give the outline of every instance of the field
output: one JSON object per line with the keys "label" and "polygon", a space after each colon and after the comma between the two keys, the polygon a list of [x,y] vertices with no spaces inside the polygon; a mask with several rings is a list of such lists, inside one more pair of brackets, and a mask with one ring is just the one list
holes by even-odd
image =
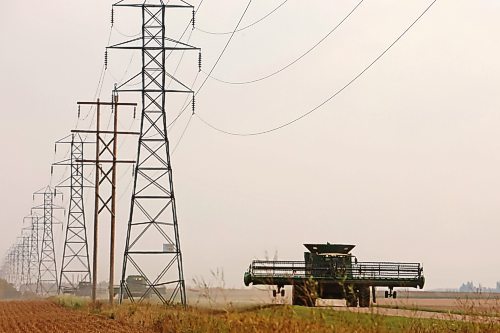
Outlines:
{"label": "field", "polygon": [[78,311],[65,308],[51,301],[11,301],[7,302],[0,302],[0,333],[18,333],[22,332],[31,333],[47,333],[68,332],[91,333],[104,332],[109,333],[130,332],[130,333],[149,332],[148,331],[133,325],[118,321],[111,320],[105,317],[91,314],[86,311]]}
{"label": "field", "polygon": [[325,301],[317,303],[322,307],[315,308],[295,307],[288,305],[289,297],[272,299],[269,290],[263,289],[231,290],[215,289],[191,289],[188,294],[192,304],[187,308],[175,307],[166,307],[156,304],[126,304],[110,307],[103,303],[91,304],[85,300],[69,296],[37,301],[8,301],[0,302],[0,332],[32,332],[36,333],[79,332],[133,332],[158,333],[191,332],[233,332],[237,333],[278,332],[412,332],[500,332],[500,323],[499,300],[489,295],[467,295],[409,294],[397,300],[379,299],[377,307],[361,309],[346,308],[342,301]]}

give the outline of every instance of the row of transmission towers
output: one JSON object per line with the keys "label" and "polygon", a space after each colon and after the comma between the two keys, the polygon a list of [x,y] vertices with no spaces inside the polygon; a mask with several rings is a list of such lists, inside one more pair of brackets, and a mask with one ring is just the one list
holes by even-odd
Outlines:
{"label": "row of transmission towers", "polygon": [[23,221],[29,223],[28,227],[23,228],[21,234],[17,239],[16,243],[9,249],[1,271],[3,278],[16,287],[19,291],[34,293],[44,296],[56,293],[58,289],[57,268],[55,253],[54,236],[54,226],[60,223],[53,212],[62,208],[55,204],[56,197],[62,194],[55,189],[48,186],[36,192],[33,196],[35,200],[41,203],[33,207],[29,216],[25,217]]}
{"label": "row of transmission towers", "polygon": [[[115,22],[115,9],[131,8],[138,10],[141,18],[141,36],[108,46],[105,58],[106,68],[108,61],[108,50],[124,50],[141,53],[141,66],[137,73],[113,88],[113,100],[108,103],[99,100],[78,104],[97,106],[97,128],[90,130],[73,130],[71,135],[56,142],[56,145],[70,145],[70,157],[53,165],[70,167],[70,176],[55,188],[49,186],[35,193],[35,197],[43,198],[43,203],[33,207],[30,215],[25,219],[29,224],[7,254],[0,272],[5,279],[19,290],[24,290],[44,295],[76,290],[81,283],[93,283],[92,297],[96,298],[99,216],[104,212],[110,216],[111,237],[110,244],[109,298],[111,303],[116,292],[114,286],[114,239],[116,226],[127,228],[119,288],[119,298],[139,302],[154,297],[164,303],[179,302],[186,305],[186,297],[181,247],[168,133],[166,104],[169,94],[184,94],[192,97],[194,113],[194,91],[174,76],[176,69],[169,70],[166,59],[174,51],[197,51],[201,68],[201,49],[167,36],[166,21],[167,13],[171,10],[188,9],[192,17],[189,23],[194,29],[195,11],[193,6],[182,0],[175,1],[151,0],[140,1],[122,0],[113,4],[111,24]],[[134,163],[133,182],[128,221],[116,221],[116,163]],[[141,110],[140,127],[139,132],[120,132],[117,128],[118,105],[137,105],[133,103],[118,103],[118,93],[137,96]],[[62,207],[55,203],[60,188],[69,188],[69,202],[65,224],[65,239],[60,266],[58,270],[54,240],[54,226],[60,222],[53,213]],[[122,161],[117,158],[117,134],[137,135],[136,159],[132,161]],[[90,259],[87,235],[88,227],[85,207],[86,187],[94,187],[93,259]],[[99,122],[99,113],[101,105],[111,105],[115,120],[113,131],[101,130]],[[84,177],[84,167],[92,165],[94,165],[95,178],[92,182]],[[95,158],[85,157],[84,148],[89,144],[94,144]],[[130,82],[141,79],[140,88],[130,89]],[[87,135],[95,135],[95,142],[87,141]],[[104,195],[101,190],[104,185],[108,186]]]}

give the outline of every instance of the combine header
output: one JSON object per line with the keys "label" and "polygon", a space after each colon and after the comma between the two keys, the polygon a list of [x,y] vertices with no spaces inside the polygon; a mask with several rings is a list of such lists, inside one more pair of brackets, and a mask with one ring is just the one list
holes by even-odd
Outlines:
{"label": "combine header", "polygon": [[348,307],[370,307],[370,287],[374,303],[376,300],[376,287],[385,287],[389,288],[385,293],[386,298],[391,297],[396,298],[397,292],[392,289],[396,287],[402,287],[423,288],[425,281],[422,264],[416,263],[374,262],[359,262],[350,252],[356,245],[328,244],[304,244],[309,251],[304,253],[304,261],[272,261],[254,260],[244,276],[244,285],[276,285],[278,290],[273,290],[273,296],[285,294],[284,285],[291,285],[293,290],[292,295],[292,305],[315,306],[316,299],[345,299]]}

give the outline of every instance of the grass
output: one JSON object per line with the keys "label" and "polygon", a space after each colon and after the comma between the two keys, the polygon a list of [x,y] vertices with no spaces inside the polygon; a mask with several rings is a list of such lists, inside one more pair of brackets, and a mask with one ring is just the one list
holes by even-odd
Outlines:
{"label": "grass", "polygon": [[61,306],[77,309],[125,323],[141,327],[152,332],[167,333],[190,332],[188,333],[215,332],[240,333],[293,332],[356,332],[360,333],[407,332],[427,333],[436,332],[491,333],[500,331],[500,324],[488,321],[480,323],[473,322],[384,316],[376,313],[376,308],[369,314],[339,311],[327,308],[309,308],[293,306],[280,305],[219,310],[191,307],[185,308],[181,307],[146,304],[124,304],[111,307],[102,303],[91,304],[73,297],[62,296],[55,299]]}
{"label": "grass", "polygon": [[51,299],[57,304],[64,307],[72,309],[79,309],[84,308],[88,309],[89,303],[89,301],[80,297],[75,296],[71,295],[59,295]]}

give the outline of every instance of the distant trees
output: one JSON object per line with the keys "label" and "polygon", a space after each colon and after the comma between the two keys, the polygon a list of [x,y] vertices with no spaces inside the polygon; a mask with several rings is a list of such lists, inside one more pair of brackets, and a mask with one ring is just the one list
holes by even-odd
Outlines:
{"label": "distant trees", "polygon": [[488,288],[484,287],[480,284],[476,287],[472,281],[471,281],[464,283],[460,286],[459,291],[460,292],[495,292],[500,293],[500,281],[496,283],[496,288]]}
{"label": "distant trees", "polygon": [[0,299],[15,299],[20,297],[21,295],[14,287],[14,286],[3,279],[0,279]]}

